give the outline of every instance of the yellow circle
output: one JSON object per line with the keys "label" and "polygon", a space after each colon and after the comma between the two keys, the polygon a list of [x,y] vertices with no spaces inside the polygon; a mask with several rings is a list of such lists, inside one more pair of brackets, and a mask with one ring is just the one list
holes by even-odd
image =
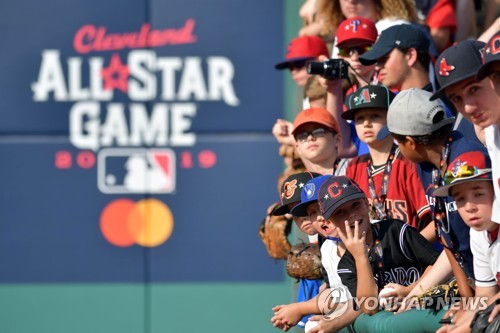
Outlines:
{"label": "yellow circle", "polygon": [[132,212],[130,213],[128,221],[130,232],[137,244],[146,247],[155,247],[164,243],[172,234],[174,222],[172,213],[166,204],[156,199],[144,199],[137,202]]}

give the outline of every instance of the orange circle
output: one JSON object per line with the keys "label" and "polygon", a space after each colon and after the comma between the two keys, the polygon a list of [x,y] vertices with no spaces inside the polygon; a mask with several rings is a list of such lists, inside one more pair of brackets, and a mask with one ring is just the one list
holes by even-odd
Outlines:
{"label": "orange circle", "polygon": [[101,214],[100,221],[100,228],[103,235],[107,241],[116,246],[121,247],[127,247],[132,245],[135,243],[134,239],[131,235],[127,221],[129,216],[135,205],[134,201],[127,199],[118,199],[108,204]]}
{"label": "orange circle", "polygon": [[170,236],[173,230],[173,216],[169,208],[162,202],[156,199],[143,199],[138,202],[128,216],[129,231],[137,244],[146,247],[155,247],[164,243]]}

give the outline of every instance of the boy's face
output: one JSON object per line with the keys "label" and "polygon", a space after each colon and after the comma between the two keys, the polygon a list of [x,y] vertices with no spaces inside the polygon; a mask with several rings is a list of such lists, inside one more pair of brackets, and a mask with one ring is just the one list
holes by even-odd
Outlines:
{"label": "boy's face", "polygon": [[325,237],[329,236],[334,237],[338,237],[337,233],[331,224],[323,218],[323,216],[320,211],[319,205],[316,201],[307,207],[308,218],[312,223],[312,225],[315,231]]}
{"label": "boy's face", "polygon": [[292,78],[296,83],[299,87],[304,87],[306,84],[310,76],[311,75],[307,73],[307,61],[299,61],[297,62],[291,63],[288,68],[289,68]]}
{"label": "boy's face", "polygon": [[[311,220],[307,217],[303,217],[293,216],[293,219],[300,230],[306,234],[311,236],[316,234],[317,232],[313,227]],[[288,204],[289,211],[290,210],[292,210],[295,206],[299,204],[299,202],[294,202],[296,203],[292,203]]]}
{"label": "boy's face", "polygon": [[366,66],[362,65],[359,60],[359,56],[366,52],[371,48],[372,44],[366,43],[364,44],[344,42],[342,47],[339,46],[339,56],[350,64],[349,71],[355,75],[359,77],[364,78],[369,75],[372,76],[374,69],[374,65]]}
{"label": "boy's face", "polygon": [[470,227],[478,231],[489,230],[498,226],[495,223],[491,221],[493,198],[494,200],[494,193],[493,186],[491,181],[473,181],[455,185],[450,189],[450,193],[454,198],[456,202],[458,211],[465,223]]}
{"label": "boy's face", "polygon": [[359,228],[359,234],[362,235],[365,231],[367,234],[370,229],[369,206],[368,202],[366,198],[361,198],[346,202],[335,210],[329,218],[328,221],[332,223],[334,227],[338,227],[345,234],[346,232],[345,221],[348,221],[350,227],[352,232],[354,232],[354,227],[357,220]]}
{"label": "boy's face", "polygon": [[378,141],[377,137],[382,128],[387,124],[387,110],[383,109],[366,109],[357,111],[354,115],[355,128],[358,136],[361,141],[368,144]]}
{"label": "boy's face", "polygon": [[[323,125],[315,123],[307,123],[300,126],[297,132],[295,132],[296,146],[298,152],[301,158],[316,164],[320,164],[329,159],[336,159],[338,148],[338,136],[333,133]],[[310,133],[305,137],[304,133]],[[323,131],[316,131],[319,129],[323,129]]]}
{"label": "boy's face", "polygon": [[426,161],[426,160],[422,155],[420,152],[420,148],[411,143],[409,139],[405,140],[407,141],[401,142],[397,140],[396,139],[401,154],[406,158],[415,163],[420,163]]}
{"label": "boy's face", "polygon": [[375,65],[375,70],[377,71],[378,75],[379,82],[386,86],[390,88],[399,88],[402,84],[407,74],[410,70],[406,59],[405,54],[395,47],[393,50],[386,55],[378,59]]}
{"label": "boy's face", "polygon": [[495,91],[492,80],[486,78],[478,82],[473,77],[452,85],[446,88],[445,92],[448,97],[453,103],[459,112],[467,119],[481,128],[485,128],[493,124],[500,124],[500,112],[498,112],[498,106],[500,102],[500,98]]}

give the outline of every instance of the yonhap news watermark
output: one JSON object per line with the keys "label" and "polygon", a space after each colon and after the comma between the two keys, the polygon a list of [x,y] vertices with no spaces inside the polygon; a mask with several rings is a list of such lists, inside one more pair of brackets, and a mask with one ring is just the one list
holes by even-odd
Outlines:
{"label": "yonhap news watermark", "polygon": [[486,308],[489,301],[489,297],[467,297],[440,295],[438,296],[417,296],[405,299],[394,297],[386,297],[382,298],[376,297],[352,297],[347,287],[342,285],[326,289],[320,293],[317,301],[317,305],[322,315],[325,320],[331,320],[342,316],[351,306],[353,310],[359,310],[362,304],[364,309],[368,311],[378,310],[383,311],[395,311],[402,307],[407,309],[426,310],[431,309],[437,311],[444,309],[449,310],[477,310]]}

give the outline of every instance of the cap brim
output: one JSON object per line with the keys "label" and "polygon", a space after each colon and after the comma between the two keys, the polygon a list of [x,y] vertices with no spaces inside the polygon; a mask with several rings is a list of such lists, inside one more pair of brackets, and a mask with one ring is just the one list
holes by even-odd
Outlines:
{"label": "cap brim", "polygon": [[326,220],[332,215],[335,210],[346,202],[362,198],[366,198],[366,196],[364,192],[356,192],[336,202],[323,213],[322,214],[325,220]]}
{"label": "cap brim", "polygon": [[295,58],[291,58],[279,63],[275,65],[275,68],[280,70],[289,68],[290,64],[295,62],[307,60],[314,59],[314,57],[299,57]]}
{"label": "cap brim", "polygon": [[474,73],[468,73],[462,76],[457,78],[443,86],[434,93],[429,99],[431,101],[435,100],[435,99],[439,98],[445,94],[444,90],[448,87],[457,83],[461,81],[475,76],[476,72],[472,72]]}
{"label": "cap brim", "polygon": [[299,204],[294,207],[290,212],[293,216],[301,217],[305,217],[308,216],[307,209],[308,206],[315,202],[317,202],[317,199],[313,199],[306,201]]}
{"label": "cap brim", "polygon": [[359,110],[357,109],[349,109],[351,110],[347,110],[343,112],[342,112],[341,116],[343,119],[350,120],[354,120],[354,114]]}
{"label": "cap brim", "polygon": [[359,60],[361,64],[367,66],[367,65],[371,65],[376,63],[378,59],[384,56],[394,49],[394,46],[379,46],[378,48],[376,43],[369,52],[364,53],[361,57],[360,55]]}
{"label": "cap brim", "polygon": [[276,208],[272,211],[271,215],[276,216],[280,216],[291,213],[290,212],[288,205],[279,205],[281,206],[276,206]]}
{"label": "cap brim", "polygon": [[[445,197],[450,196],[449,191],[451,187],[461,184],[473,181],[490,181],[492,180],[491,169],[486,169],[479,171],[479,173],[475,175],[469,177],[463,178],[458,179],[448,185],[442,186],[435,189],[431,194],[433,196],[441,197]],[[483,176],[488,175],[489,172],[489,177],[480,177]]]}

